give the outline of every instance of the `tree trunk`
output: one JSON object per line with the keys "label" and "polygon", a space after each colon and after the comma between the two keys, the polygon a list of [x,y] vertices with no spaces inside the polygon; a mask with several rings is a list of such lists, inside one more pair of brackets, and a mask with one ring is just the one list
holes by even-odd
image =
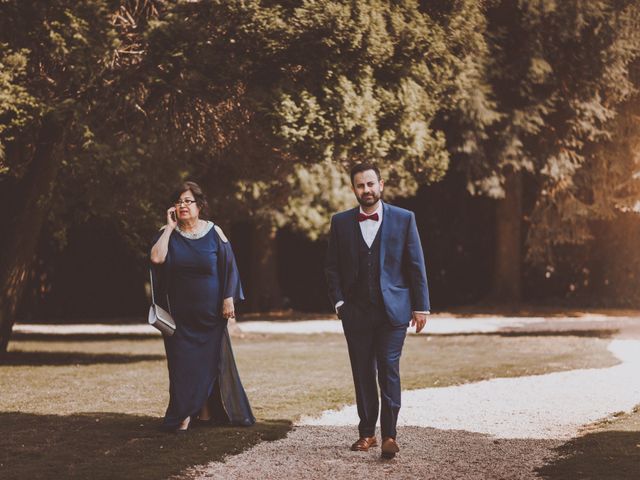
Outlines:
{"label": "tree trunk", "polygon": [[497,201],[496,210],[496,247],[495,264],[491,300],[498,303],[514,304],[520,302],[522,298],[521,284],[522,262],[522,211],[523,181],[521,172],[512,172],[507,175],[505,182],[505,198]]}
{"label": "tree trunk", "polygon": [[637,242],[640,237],[640,220],[635,212],[617,213],[616,219],[594,222],[594,233],[593,252],[588,279],[590,283],[588,292],[589,296],[597,306],[635,308],[640,307],[640,259],[637,254]]}
{"label": "tree trunk", "polygon": [[0,355],[6,352],[14,323],[16,310],[29,275],[43,225],[47,214],[62,156],[59,150],[62,142],[63,127],[59,121],[51,114],[43,118],[34,152],[34,157],[22,183],[21,193],[11,207],[22,207],[12,226],[4,249],[0,254]]}
{"label": "tree trunk", "polygon": [[256,311],[267,311],[282,308],[283,302],[277,271],[277,251],[276,238],[277,228],[269,223],[261,222],[254,226],[251,256],[251,291],[248,299],[251,310]]}

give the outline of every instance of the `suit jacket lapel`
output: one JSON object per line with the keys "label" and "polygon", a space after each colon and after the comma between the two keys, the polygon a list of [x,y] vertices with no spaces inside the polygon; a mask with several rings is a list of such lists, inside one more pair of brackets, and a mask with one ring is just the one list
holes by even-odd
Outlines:
{"label": "suit jacket lapel", "polygon": [[383,209],[382,222],[379,233],[380,235],[380,271],[383,272],[384,270],[384,262],[386,250],[385,247],[387,243],[387,240],[391,226],[390,215],[390,209],[386,203],[382,202]]}

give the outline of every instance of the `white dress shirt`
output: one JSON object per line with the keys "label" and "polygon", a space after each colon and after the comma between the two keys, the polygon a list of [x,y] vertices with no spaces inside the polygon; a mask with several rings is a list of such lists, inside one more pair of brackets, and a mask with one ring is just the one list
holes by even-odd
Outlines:
{"label": "white dress shirt", "polygon": [[360,214],[371,215],[378,213],[378,221],[370,220],[366,220],[359,222],[359,226],[364,240],[368,247],[370,248],[374,240],[382,222],[382,215],[383,213],[382,202],[379,202],[378,208],[375,211],[368,214],[360,207]]}

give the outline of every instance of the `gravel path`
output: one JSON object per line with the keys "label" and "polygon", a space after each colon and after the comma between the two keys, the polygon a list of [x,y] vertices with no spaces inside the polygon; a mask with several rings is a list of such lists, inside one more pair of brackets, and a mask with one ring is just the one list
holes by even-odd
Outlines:
{"label": "gravel path", "polygon": [[331,427],[308,426],[295,428],[285,439],[273,442],[264,442],[241,454],[231,457],[224,463],[212,463],[187,470],[181,478],[201,478],[237,480],[261,479],[265,480],[298,479],[377,479],[382,478],[427,480],[432,479],[480,480],[495,479],[506,479],[515,480],[536,478],[535,470],[544,464],[562,442],[554,440],[517,439],[511,440],[498,440],[485,435],[470,432],[417,427],[403,427],[399,429],[398,440],[402,450],[392,461],[380,460],[380,448],[374,448],[366,453],[349,451],[348,446],[354,439],[354,427]]}
{"label": "gravel path", "polygon": [[[457,317],[440,314],[432,316],[421,334],[438,335],[488,333],[542,329],[546,328],[563,329],[578,327],[582,329],[591,328],[595,324],[600,326],[607,322],[615,324],[630,320],[632,317],[615,317],[591,314],[578,317],[569,317],[548,319],[543,317],[505,317],[499,316]],[[91,334],[123,334],[160,335],[156,329],[142,322],[137,324],[15,324],[14,333],[31,334],[64,335]],[[292,321],[249,321],[236,323],[242,331],[248,333],[277,334],[290,334],[343,333],[341,321],[333,319]]]}
{"label": "gravel path", "polygon": [[[458,318],[443,316],[434,316],[429,319],[425,328],[420,334],[457,334],[480,333],[493,333],[502,329],[523,327],[544,322],[545,318],[537,317],[526,317],[522,318],[508,317],[488,317]],[[252,333],[278,333],[301,334],[324,333],[343,333],[342,325],[339,320],[312,320],[308,321],[295,321],[287,322],[259,321],[243,322],[239,324],[243,332]]]}
{"label": "gravel path", "polygon": [[622,410],[631,410],[640,400],[640,340],[614,340],[609,347],[622,363],[611,368],[578,370],[535,376],[492,380],[452,387],[424,389],[404,392],[398,437],[402,452],[392,461],[380,460],[378,447],[366,453],[349,451],[348,445],[356,439],[357,418],[354,406],[326,412],[318,418],[303,418],[286,438],[273,442],[264,442],[241,454],[229,457],[225,463],[217,462],[191,468],[182,474],[181,478],[242,479],[293,479],[302,478],[325,479],[378,478],[421,479],[540,479],[537,470],[557,457],[557,450],[568,438],[577,434],[579,427]]}
{"label": "gravel path", "polygon": [[[640,340],[615,340],[609,344],[609,350],[620,360],[620,364],[609,368],[576,370],[541,375],[511,378],[501,378],[451,387],[423,389],[403,392],[399,424],[446,429],[455,429],[488,434],[500,438],[568,439],[577,435],[583,425],[597,421],[619,411],[630,411],[640,400]],[[355,406],[349,406],[337,411],[328,411],[318,418],[303,418],[299,424],[334,426],[357,425],[358,419]]]}

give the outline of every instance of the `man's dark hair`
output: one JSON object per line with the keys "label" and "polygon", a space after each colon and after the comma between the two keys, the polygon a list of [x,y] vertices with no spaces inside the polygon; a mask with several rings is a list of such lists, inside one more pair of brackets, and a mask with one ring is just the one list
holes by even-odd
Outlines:
{"label": "man's dark hair", "polygon": [[381,177],[380,171],[378,167],[371,163],[364,162],[357,164],[351,169],[350,173],[351,183],[354,187],[354,178],[356,174],[366,171],[370,170],[374,171],[377,177],[378,181],[380,181]]}
{"label": "man's dark hair", "polygon": [[187,191],[191,191],[193,195],[197,205],[200,210],[200,216],[208,216],[208,203],[206,197],[203,192],[200,186],[196,183],[192,181],[185,181],[178,186],[174,191],[171,197],[171,203],[174,204],[177,202],[182,194]]}

